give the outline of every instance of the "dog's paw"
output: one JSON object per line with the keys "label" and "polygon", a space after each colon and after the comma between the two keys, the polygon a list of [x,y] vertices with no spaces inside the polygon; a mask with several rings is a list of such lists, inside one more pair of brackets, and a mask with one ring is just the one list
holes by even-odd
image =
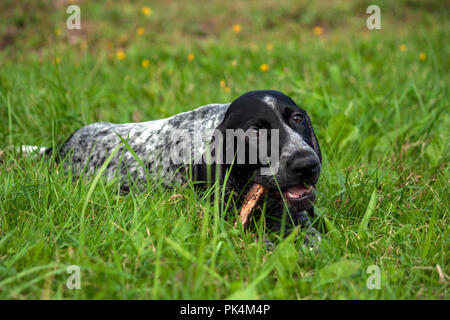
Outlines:
{"label": "dog's paw", "polygon": [[320,234],[315,228],[311,227],[309,227],[305,232],[303,243],[303,246],[311,251],[315,251],[319,249],[322,238]]}
{"label": "dog's paw", "polygon": [[302,246],[312,251],[314,251],[318,249],[320,245],[321,239],[322,239],[320,233],[313,227],[308,215],[306,211],[295,213],[292,217],[295,224],[301,226],[301,231],[299,234],[299,241],[303,241]]}

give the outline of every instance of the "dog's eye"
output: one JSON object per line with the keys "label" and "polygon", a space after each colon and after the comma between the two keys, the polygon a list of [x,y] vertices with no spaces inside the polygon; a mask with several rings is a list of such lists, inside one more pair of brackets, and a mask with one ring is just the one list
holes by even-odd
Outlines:
{"label": "dog's eye", "polygon": [[299,123],[302,122],[303,118],[301,114],[294,114],[292,118],[295,123]]}

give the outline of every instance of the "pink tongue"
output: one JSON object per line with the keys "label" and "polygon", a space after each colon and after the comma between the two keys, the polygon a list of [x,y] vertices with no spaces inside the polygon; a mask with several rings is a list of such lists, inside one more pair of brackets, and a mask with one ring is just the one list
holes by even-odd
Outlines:
{"label": "pink tongue", "polygon": [[299,198],[303,196],[306,193],[310,191],[307,187],[300,186],[296,186],[288,189],[284,192],[284,195],[289,198]]}

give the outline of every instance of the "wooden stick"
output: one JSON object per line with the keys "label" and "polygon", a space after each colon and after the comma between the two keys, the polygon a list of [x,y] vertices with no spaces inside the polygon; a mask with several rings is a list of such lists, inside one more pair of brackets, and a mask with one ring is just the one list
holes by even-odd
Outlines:
{"label": "wooden stick", "polygon": [[266,187],[260,184],[256,183],[252,185],[252,186],[246,195],[243,205],[240,212],[240,221],[245,229],[249,222],[250,221],[251,215],[255,209],[258,203],[262,198],[267,189]]}

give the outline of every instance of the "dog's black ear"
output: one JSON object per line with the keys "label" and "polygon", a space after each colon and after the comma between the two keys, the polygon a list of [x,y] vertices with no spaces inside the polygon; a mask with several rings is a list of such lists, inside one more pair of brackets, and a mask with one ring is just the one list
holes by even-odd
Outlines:
{"label": "dog's black ear", "polygon": [[[225,146],[222,143],[222,161],[218,164],[214,161],[208,165],[205,160],[209,158],[206,154],[207,150],[202,155],[202,160],[200,164],[194,164],[194,180],[199,182],[199,186],[204,187],[211,187],[218,177],[220,181],[220,185],[223,185],[224,176],[227,166],[224,164],[226,152]],[[226,125],[224,121],[216,128],[213,135],[208,143],[211,147],[216,138],[216,133],[219,133],[223,139],[225,136],[226,130]],[[218,156],[217,152],[219,151],[214,148],[214,156]]]}
{"label": "dog's black ear", "polygon": [[320,160],[321,163],[322,161],[322,159],[320,147],[313,129],[311,120],[307,114],[304,115],[306,115],[305,120],[306,118],[307,127],[310,135],[310,139],[312,147],[318,156]]}
{"label": "dog's black ear", "polygon": [[[226,159],[233,158],[235,154],[235,144],[230,141],[227,140],[226,130],[229,129],[235,129],[233,125],[239,122],[236,119],[236,114],[229,113],[227,112],[223,120],[216,128],[216,132],[220,132],[221,135],[223,140],[222,141],[223,145],[222,146],[222,150],[223,160],[225,164],[226,164]],[[228,168],[228,165],[223,165],[224,169]]]}

